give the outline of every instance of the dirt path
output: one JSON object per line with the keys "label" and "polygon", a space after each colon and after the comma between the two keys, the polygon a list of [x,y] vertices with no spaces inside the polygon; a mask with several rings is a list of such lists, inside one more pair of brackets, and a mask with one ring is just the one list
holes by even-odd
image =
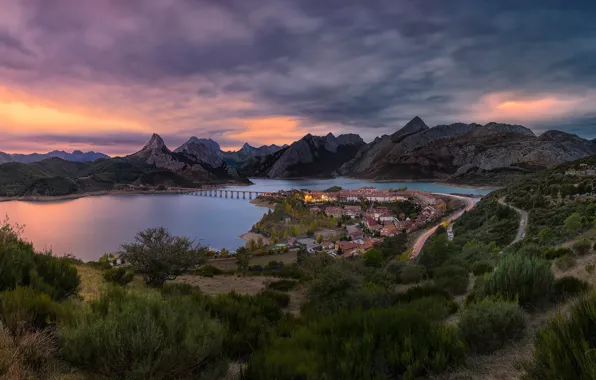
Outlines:
{"label": "dirt path", "polygon": [[506,203],[503,198],[498,200],[498,203],[514,210],[519,214],[521,218],[519,226],[517,235],[513,242],[509,244],[512,245],[524,239],[526,235],[526,229],[528,224],[529,218],[529,213]]}

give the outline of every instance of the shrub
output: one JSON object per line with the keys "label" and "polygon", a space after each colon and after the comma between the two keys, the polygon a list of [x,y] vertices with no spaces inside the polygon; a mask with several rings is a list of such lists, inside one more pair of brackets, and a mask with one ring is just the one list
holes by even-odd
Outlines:
{"label": "shrub", "polygon": [[567,248],[549,248],[544,251],[544,257],[549,260],[553,260],[566,255],[573,256],[574,252],[571,249]]}
{"label": "shrub", "polygon": [[486,260],[476,261],[472,266],[472,271],[475,276],[480,276],[486,273],[488,273],[492,272],[493,268],[493,266],[491,262]]}
{"label": "shrub", "polygon": [[190,295],[200,292],[199,288],[189,284],[185,283],[166,283],[161,289],[162,295],[167,297],[172,296]]}
{"label": "shrub", "polygon": [[515,254],[503,257],[495,269],[484,281],[481,288],[478,289],[478,295],[482,298],[488,296],[495,296],[512,301],[517,299],[520,305],[525,308],[538,307],[546,303],[551,297],[554,280],[554,276],[550,268],[550,263],[546,260],[533,257],[523,257]]}
{"label": "shrub", "polygon": [[269,290],[267,290],[259,294],[262,297],[268,298],[274,301],[279,307],[284,308],[288,306],[290,302],[290,296],[287,294],[280,292]]}
{"label": "shrub", "polygon": [[220,321],[224,325],[225,333],[223,344],[223,350],[228,357],[235,359],[242,358],[252,353],[267,341],[269,335],[274,325],[285,316],[280,305],[289,303],[289,297],[285,294],[270,292],[264,292],[255,296],[241,295],[235,293],[223,294],[214,297],[200,296],[195,296],[195,300],[202,304],[210,313],[212,317]]}
{"label": "shrub", "polygon": [[48,331],[43,331],[29,332],[22,336],[15,338],[7,331],[0,326],[0,378],[5,379],[35,379],[54,378],[52,375],[55,370],[55,356],[57,352],[57,344],[55,335]]}
{"label": "shrub", "polygon": [[49,295],[40,292],[31,288],[25,288],[19,287],[13,290],[0,293],[0,320],[5,328],[14,336],[18,336],[23,335],[28,332],[44,329],[50,324],[55,322],[58,317],[67,317],[67,309],[62,306],[51,299]]}
{"label": "shrub", "polygon": [[416,300],[429,297],[435,297],[435,296],[443,298],[448,301],[453,300],[453,297],[444,289],[438,287],[434,285],[423,285],[419,286],[415,286],[410,288],[405,292],[401,293],[397,293],[394,297],[396,303],[409,303]]}
{"label": "shrub", "polygon": [[417,283],[423,280],[426,276],[426,270],[425,266],[412,264],[404,266],[401,270],[400,277],[402,283],[406,284]]}
{"label": "shrub", "polygon": [[594,273],[596,266],[595,264],[589,264],[585,266],[585,271],[586,269],[587,273],[592,274]]}
{"label": "shrub", "polygon": [[245,373],[246,379],[256,380],[263,379],[289,380],[294,379],[378,379],[391,377],[413,380],[432,373],[441,373],[450,367],[462,364],[464,360],[464,346],[458,337],[455,329],[438,323],[434,323],[422,313],[402,308],[342,311],[337,314],[314,320],[309,324],[294,331],[290,337],[278,337],[264,350],[256,353],[251,357]]}
{"label": "shrub", "polygon": [[528,380],[585,379],[593,379],[595,374],[594,359],[594,349],[596,349],[596,340],[594,336],[596,329],[596,293],[589,293],[572,306],[567,319],[560,314],[550,319],[547,325],[538,332],[534,344],[531,362],[526,365],[525,372],[523,379]]}
{"label": "shrub", "polygon": [[465,293],[469,284],[469,275],[467,269],[454,265],[450,265],[446,266],[440,267],[434,270],[434,275],[433,280],[438,287],[445,289],[454,295],[459,295]]}
{"label": "shrub", "polygon": [[565,276],[560,278],[555,281],[554,286],[553,296],[555,301],[563,301],[565,300],[586,292],[590,289],[590,284],[584,281],[572,276]]}
{"label": "shrub", "polygon": [[118,267],[116,268],[112,268],[107,270],[103,272],[103,276],[105,281],[123,286],[131,282],[134,278],[135,272],[122,267]]}
{"label": "shrub", "polygon": [[122,245],[122,251],[119,256],[133,267],[135,271],[143,275],[145,283],[150,286],[157,287],[161,287],[166,280],[173,280],[179,275],[197,267],[204,262],[205,252],[204,248],[196,246],[188,238],[171,236],[167,230],[163,228],[153,228],[138,233],[134,243]]}
{"label": "shrub", "polygon": [[577,255],[582,256],[587,254],[590,252],[592,245],[589,241],[585,240],[580,240],[576,242],[572,245],[573,252],[574,250]]}
{"label": "shrub", "polygon": [[458,325],[461,336],[469,349],[473,352],[483,354],[491,353],[501,348],[509,342],[516,341],[522,338],[527,323],[525,314],[518,304],[512,302],[508,302],[488,299],[484,299],[478,303],[471,304],[462,311],[460,317]]}
{"label": "shrub", "polygon": [[200,267],[195,273],[200,276],[207,277],[213,277],[217,275],[221,275],[223,272],[222,270],[210,264],[208,264]]}
{"label": "shrub", "polygon": [[441,296],[432,296],[412,300],[406,307],[409,309],[421,312],[429,319],[438,321],[443,320],[458,311],[459,306],[455,300],[449,300]]}
{"label": "shrub", "polygon": [[284,279],[276,281],[275,281],[271,283],[266,287],[271,290],[283,291],[287,291],[291,290],[297,286],[298,282],[291,280]]}
{"label": "shrub", "polygon": [[222,347],[223,331],[222,326],[211,318],[189,298],[162,299],[157,297],[130,295],[120,291],[112,290],[104,294],[87,309],[80,313],[73,323],[60,328],[63,344],[63,356],[69,363],[110,378],[147,379],[197,378],[201,374],[205,378],[217,378],[226,367],[222,360]]}
{"label": "shrub", "polygon": [[3,242],[0,241],[0,291],[13,289],[18,286],[28,286],[31,282],[31,276],[35,270],[35,264],[33,260],[35,253],[32,245],[12,237],[2,236],[5,234],[0,234],[0,238],[2,238]]}
{"label": "shrub", "polygon": [[576,265],[576,261],[575,257],[568,255],[557,258],[554,263],[557,268],[562,271],[567,271],[574,267]]}

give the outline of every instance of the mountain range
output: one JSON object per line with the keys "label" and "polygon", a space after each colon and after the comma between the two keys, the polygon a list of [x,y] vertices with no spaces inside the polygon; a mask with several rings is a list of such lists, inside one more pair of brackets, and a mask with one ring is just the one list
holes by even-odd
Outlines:
{"label": "mountain range", "polygon": [[144,186],[197,187],[205,184],[248,183],[249,176],[275,179],[288,178],[348,176],[366,179],[389,180],[409,179],[441,180],[465,182],[475,178],[494,178],[510,173],[527,173],[596,154],[596,142],[556,130],[549,131],[537,136],[525,126],[495,123],[481,124],[456,123],[429,128],[420,117],[415,117],[402,128],[390,135],[384,135],[367,144],[358,134],[315,136],[308,134],[290,145],[253,147],[247,144],[237,151],[222,151],[218,143],[212,140],[193,137],[174,150],[170,150],[160,136],[155,133],[140,151],[125,157],[110,158],[100,153],[76,151],[72,153],[55,151],[47,154],[17,155],[0,154],[0,195],[56,195],[114,189],[121,185]]}
{"label": "mountain range", "polygon": [[83,152],[79,150],[76,150],[71,153],[55,150],[51,152],[43,154],[36,153],[30,154],[12,154],[0,152],[0,164],[9,162],[28,163],[36,162],[51,158],[58,158],[69,161],[78,162],[88,162],[103,158],[108,158],[110,157],[102,153],[92,152]]}

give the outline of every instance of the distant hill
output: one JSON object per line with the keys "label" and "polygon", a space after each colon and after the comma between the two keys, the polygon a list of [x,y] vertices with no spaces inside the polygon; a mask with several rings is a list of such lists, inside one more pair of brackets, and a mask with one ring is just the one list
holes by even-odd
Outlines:
{"label": "distant hill", "polygon": [[56,150],[51,152],[43,154],[36,153],[30,154],[12,154],[0,152],[0,164],[11,162],[28,163],[38,162],[50,158],[60,158],[67,161],[80,162],[89,162],[104,158],[108,158],[110,157],[102,153],[94,152],[83,152],[79,150],[76,150],[71,153]]}

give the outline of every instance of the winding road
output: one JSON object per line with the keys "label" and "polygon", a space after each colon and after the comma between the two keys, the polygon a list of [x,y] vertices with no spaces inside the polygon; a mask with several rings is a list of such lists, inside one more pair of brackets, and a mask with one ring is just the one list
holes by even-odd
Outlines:
{"label": "winding road", "polygon": [[456,213],[451,215],[444,219],[437,225],[424,231],[417,239],[414,244],[412,248],[412,253],[410,257],[412,259],[416,258],[420,253],[424,245],[430,236],[432,236],[441,224],[446,221],[452,222],[456,220],[462,216],[465,212],[471,210],[480,199],[460,196],[450,194],[438,193],[433,193],[433,195],[445,196],[454,198],[462,200],[466,203],[466,207]]}
{"label": "winding road", "polygon": [[497,200],[499,204],[506,206],[516,211],[521,217],[517,235],[513,242],[509,244],[512,245],[520,241],[525,238],[526,234],[526,229],[528,224],[529,216],[528,212],[522,210],[511,205],[506,203],[503,198]]}

